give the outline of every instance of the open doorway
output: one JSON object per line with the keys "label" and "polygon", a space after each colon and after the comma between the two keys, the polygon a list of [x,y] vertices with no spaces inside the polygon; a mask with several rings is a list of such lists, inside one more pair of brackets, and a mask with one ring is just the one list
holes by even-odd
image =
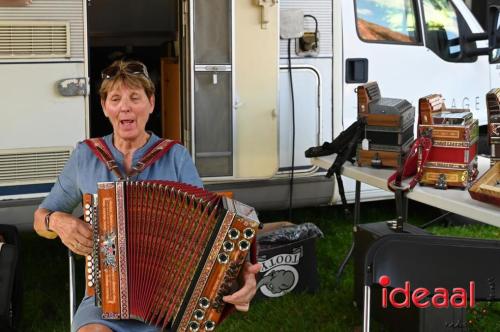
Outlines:
{"label": "open doorway", "polygon": [[[90,137],[97,137],[112,133],[112,128],[102,111],[98,92],[101,81],[100,72],[115,60],[122,59],[132,59],[141,61],[147,66],[149,74],[155,85],[156,89],[155,97],[156,101],[154,111],[150,117],[146,127],[157,135],[168,137],[165,121],[170,118],[179,119],[178,124],[180,128],[180,104],[170,102],[171,96],[180,97],[179,71],[178,60],[174,45],[177,38],[178,25],[177,0],[151,0],[141,1],[140,5],[135,0],[109,0],[91,2],[88,9],[89,73],[91,86],[89,102],[90,124]],[[172,68],[165,69],[165,64],[178,64]],[[165,84],[173,80],[178,80],[173,84]],[[169,102],[165,99],[168,95]],[[181,137],[171,137],[177,139]]]}

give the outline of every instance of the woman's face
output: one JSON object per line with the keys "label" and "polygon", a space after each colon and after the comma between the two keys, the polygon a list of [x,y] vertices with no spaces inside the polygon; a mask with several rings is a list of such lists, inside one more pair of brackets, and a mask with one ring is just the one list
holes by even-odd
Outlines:
{"label": "woman's face", "polygon": [[126,140],[132,140],[140,138],[145,132],[145,127],[148,119],[154,108],[154,96],[148,98],[143,88],[138,89],[129,87],[124,84],[117,84],[107,95],[106,100],[101,100],[101,104],[105,115],[110,121],[113,127],[114,134],[120,138]]}

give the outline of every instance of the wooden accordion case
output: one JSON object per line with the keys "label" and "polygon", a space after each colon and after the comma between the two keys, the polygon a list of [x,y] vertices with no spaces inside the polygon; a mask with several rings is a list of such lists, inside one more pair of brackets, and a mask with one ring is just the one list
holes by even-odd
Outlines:
{"label": "wooden accordion case", "polygon": [[489,143],[491,147],[491,163],[492,165],[496,162],[500,161],[500,89],[496,88],[489,91],[486,96],[487,111],[488,127],[488,137]]}
{"label": "wooden accordion case", "polygon": [[135,319],[154,325],[179,331],[213,331],[220,321],[225,304],[221,298],[230,293],[231,287],[247,257],[251,244],[255,239],[259,222],[254,209],[237,201],[189,185],[165,181],[123,181],[98,183],[98,194],[84,194],[83,201],[85,220],[91,224],[94,234],[93,254],[87,257],[87,294],[95,294],[96,304],[102,308],[104,319]]}
{"label": "wooden accordion case", "polygon": [[494,204],[500,207],[500,162],[497,162],[485,173],[469,188],[469,192],[472,198],[481,201],[488,203]]}
{"label": "wooden accordion case", "polygon": [[422,167],[423,171],[420,184],[433,186],[439,189],[447,189],[448,187],[467,188],[477,175],[477,151],[479,132],[478,120],[474,119],[469,109],[446,108],[444,98],[439,94],[432,94],[419,99],[419,119],[418,132],[420,136],[427,135],[431,137],[433,142],[431,150],[425,163]]}
{"label": "wooden accordion case", "polygon": [[382,97],[377,82],[371,82],[357,87],[358,109],[358,118],[364,118],[366,122],[365,130],[363,139],[364,143],[358,144],[356,154],[357,162],[359,166],[386,167],[399,168],[402,164],[405,156],[412,144],[414,137],[414,127],[415,109],[408,101],[403,99],[389,98]]}

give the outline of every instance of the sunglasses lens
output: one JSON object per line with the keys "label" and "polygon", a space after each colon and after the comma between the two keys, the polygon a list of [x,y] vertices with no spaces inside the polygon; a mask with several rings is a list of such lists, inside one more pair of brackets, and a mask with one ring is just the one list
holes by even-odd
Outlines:
{"label": "sunglasses lens", "polygon": [[118,66],[112,66],[105,69],[101,72],[101,78],[104,79],[110,79],[116,76],[120,70]]}
{"label": "sunglasses lens", "polygon": [[105,69],[101,72],[101,78],[104,79],[112,79],[122,71],[122,70],[128,74],[135,75],[143,75],[148,78],[149,78],[149,76],[146,68],[143,64],[139,63],[131,62],[133,63],[128,63],[125,68],[121,69],[120,68],[119,66],[115,66],[109,67]]}

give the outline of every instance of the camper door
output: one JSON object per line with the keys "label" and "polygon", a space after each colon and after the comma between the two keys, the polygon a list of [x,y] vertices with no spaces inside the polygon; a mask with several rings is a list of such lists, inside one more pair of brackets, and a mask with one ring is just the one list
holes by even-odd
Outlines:
{"label": "camper door", "polygon": [[[186,127],[191,143],[190,147],[197,167],[205,182],[216,181],[231,181],[238,179],[271,178],[278,168],[278,121],[277,117],[278,63],[278,6],[274,5],[263,7],[252,1],[220,0],[209,1],[191,0],[189,18],[192,23],[188,25],[191,36],[184,40],[190,50],[190,61],[185,62],[191,78],[189,88],[186,92],[191,102],[185,119],[190,119]],[[265,10],[269,22],[263,26],[261,20],[261,10]]]}

